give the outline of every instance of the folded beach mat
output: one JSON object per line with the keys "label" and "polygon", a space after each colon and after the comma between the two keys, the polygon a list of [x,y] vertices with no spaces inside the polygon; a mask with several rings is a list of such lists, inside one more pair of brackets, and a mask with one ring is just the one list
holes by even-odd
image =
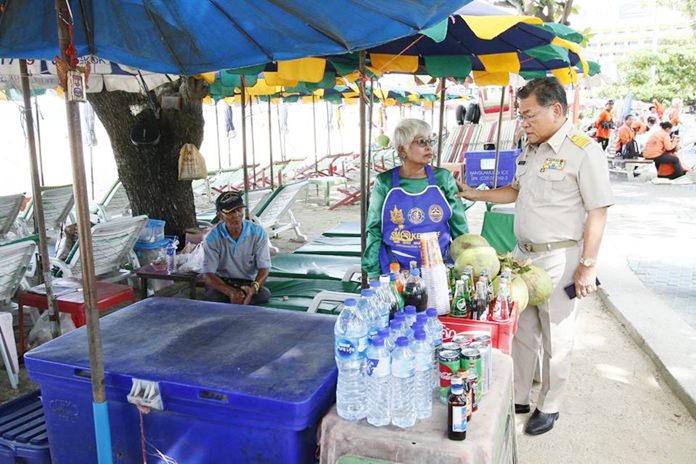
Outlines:
{"label": "folded beach mat", "polygon": [[[265,285],[270,291],[272,295],[268,303],[261,305],[267,307],[300,311],[307,311],[314,297],[320,292],[325,291],[352,293],[358,294],[361,286],[359,282],[349,282],[321,279],[303,279],[299,278],[289,279],[270,277],[266,280]],[[317,312],[330,314],[340,306],[338,303],[327,303],[320,306]]]}
{"label": "folded beach mat", "polygon": [[293,253],[300,254],[316,254],[323,255],[346,256],[352,256],[357,257],[361,256],[360,237],[327,237],[321,236],[297,249]]}
{"label": "folded beach mat", "polygon": [[360,237],[361,231],[360,222],[341,222],[335,226],[335,227],[321,234],[325,237]]}
{"label": "folded beach mat", "polygon": [[274,277],[291,278],[304,278],[338,280],[342,280],[347,271],[351,268],[359,267],[361,262],[360,257],[348,256],[336,256],[309,254],[279,254],[272,257],[272,263],[270,272],[270,276]]}

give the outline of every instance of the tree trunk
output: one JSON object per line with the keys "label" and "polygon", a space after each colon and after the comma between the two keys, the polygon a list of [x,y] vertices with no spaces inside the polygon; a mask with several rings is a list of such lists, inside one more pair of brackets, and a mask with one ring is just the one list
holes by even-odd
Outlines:
{"label": "tree trunk", "polygon": [[142,107],[148,104],[145,95],[118,91],[104,91],[94,94],[88,94],[89,100],[109,135],[120,179],[127,193],[134,215],[146,214],[151,218],[166,220],[165,234],[177,235],[182,243],[187,228],[196,226],[195,212],[191,181],[178,181],[178,165],[179,151],[183,144],[192,143],[199,148],[202,141],[204,124],[201,99],[205,93],[202,82],[188,77],[157,88],[158,100],[163,95],[181,94],[183,107],[178,110],[171,109],[161,110],[159,121],[160,139],[156,145],[138,146],[131,143],[131,131],[137,119],[131,112],[131,107]]}

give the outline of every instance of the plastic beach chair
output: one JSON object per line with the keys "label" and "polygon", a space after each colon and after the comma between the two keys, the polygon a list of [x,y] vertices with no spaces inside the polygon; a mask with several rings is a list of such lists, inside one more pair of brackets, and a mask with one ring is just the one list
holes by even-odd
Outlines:
{"label": "plastic beach chair", "polygon": [[271,291],[271,300],[262,306],[299,311],[317,312],[329,314],[337,314],[342,308],[342,303],[345,298],[354,297],[360,290],[360,282],[335,281],[319,279],[287,279],[270,277],[264,285]]}
{"label": "plastic beach chair", "polygon": [[[295,241],[307,242],[307,237],[300,231],[300,224],[292,213],[291,208],[295,201],[298,195],[307,184],[307,181],[300,181],[290,184],[282,185],[273,191],[263,202],[256,213],[252,216],[252,220],[264,227],[270,238],[275,238],[282,232],[289,229],[293,229],[296,235]],[[271,244],[272,252],[277,253],[278,249]],[[287,218],[288,222],[282,222]]]}
{"label": "plastic beach chair", "polygon": [[340,222],[335,226],[327,231],[323,232],[321,236],[330,237],[361,237],[361,226],[360,222]]}
{"label": "plastic beach chair", "polygon": [[19,214],[20,209],[25,197],[23,194],[13,194],[15,195],[4,196],[0,196],[0,240],[4,239],[7,233],[12,229]]}
{"label": "plastic beach chair", "polygon": [[[111,282],[122,280],[130,275],[131,271],[123,268],[125,263],[130,262],[134,268],[140,267],[137,258],[133,252],[133,247],[148,219],[146,215],[118,218],[111,221],[95,225],[92,229],[92,239],[95,274],[100,280]],[[57,268],[57,273],[62,277],[80,277],[82,272],[80,258],[79,239],[64,262],[51,257],[51,265]]]}
{"label": "plastic beach chair", "polygon": [[97,214],[98,222],[105,222],[118,217],[131,216],[131,205],[125,189],[120,180],[117,180],[105,195],[101,201],[96,204],[96,209],[94,212]]}
{"label": "plastic beach chair", "polygon": [[327,237],[321,236],[294,251],[295,254],[314,254],[321,255],[344,256],[350,256],[357,257],[361,256],[361,248],[360,237]]}
{"label": "plastic beach chair", "polygon": [[[264,206],[266,200],[273,192],[269,187],[268,189],[252,190],[248,192],[247,204],[249,209],[249,212],[252,217],[257,214],[260,208]],[[198,208],[199,204],[197,204],[197,213],[196,215],[199,225],[210,226],[217,222],[215,204],[213,201],[205,204],[205,208]]]}
{"label": "plastic beach chair", "polygon": [[[74,206],[73,185],[64,185],[58,186],[41,187],[41,193],[45,224],[49,237],[54,237],[59,234],[62,226],[66,221]],[[27,206],[23,216],[18,219],[22,235],[27,235],[31,232],[29,228],[30,221],[33,221],[34,205],[33,199]]]}
{"label": "plastic beach chair", "polygon": [[[0,304],[11,312],[0,312],[0,351],[12,388],[17,388],[18,382],[18,362],[13,328],[12,305],[11,300],[18,288],[36,248],[36,244],[32,241],[24,241],[3,246],[0,246]],[[20,330],[25,329],[20,326]]]}
{"label": "plastic beach chair", "polygon": [[269,275],[273,277],[292,278],[306,278],[350,281],[360,277],[361,269],[361,261],[360,257],[347,256],[334,256],[305,254],[285,253],[273,256]]}

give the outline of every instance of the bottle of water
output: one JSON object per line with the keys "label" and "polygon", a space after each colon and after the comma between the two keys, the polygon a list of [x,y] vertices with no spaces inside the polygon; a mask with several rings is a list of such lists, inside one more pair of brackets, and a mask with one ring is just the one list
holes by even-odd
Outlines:
{"label": "bottle of water", "polygon": [[390,335],[387,343],[391,348],[392,352],[396,347],[396,342],[399,337],[402,336],[402,327],[403,321],[395,319],[390,322]]}
{"label": "bottle of water", "polygon": [[388,276],[381,276],[376,289],[373,289],[375,296],[379,303],[379,307],[381,318],[382,327],[388,327],[389,321],[393,316],[393,314],[397,311],[398,305],[394,296],[390,290]]}
{"label": "bottle of water", "polygon": [[426,339],[426,332],[420,329],[415,331],[415,339],[412,348],[415,361],[415,390],[414,394],[415,400],[416,415],[418,419],[430,417],[432,413],[432,399],[433,395],[432,382],[432,350],[430,345]]}
{"label": "bottle of water", "polygon": [[428,319],[426,326],[426,331],[429,333],[433,351],[433,388],[439,387],[439,367],[438,352],[443,342],[442,334],[443,328],[442,324],[439,320],[437,310],[436,308],[428,308],[426,312]]}
{"label": "bottle of water", "polygon": [[411,333],[409,339],[410,343],[411,342],[416,339],[415,338],[415,332],[419,330],[425,331],[425,328],[423,323],[416,321],[411,327]]}
{"label": "bottle of water", "polygon": [[371,282],[370,287],[374,294],[373,299],[375,306],[380,317],[380,328],[388,327],[389,318],[390,316],[390,303],[388,298],[381,289],[381,285],[379,281],[375,280],[376,281]]}
{"label": "bottle of water", "polygon": [[426,313],[424,312],[420,312],[422,313],[417,313],[416,318],[416,320],[414,324],[419,323],[420,323],[423,325],[425,325],[427,323],[428,319],[428,317]]}
{"label": "bottle of water", "polygon": [[380,327],[380,321],[378,311],[374,304],[373,293],[371,289],[362,289],[360,299],[358,303],[358,311],[360,315],[366,323],[368,328],[368,337],[371,337],[376,334]]}
{"label": "bottle of water", "polygon": [[367,394],[367,422],[375,426],[383,426],[387,425],[391,422],[390,407],[391,363],[390,351],[384,346],[384,339],[379,336],[371,338],[371,343],[367,352],[367,368],[366,372]]}
{"label": "bottle of water", "polygon": [[391,390],[392,412],[392,424],[402,428],[407,428],[415,425],[416,417],[414,394],[415,371],[414,368],[414,356],[409,346],[409,340],[405,337],[399,337],[397,340],[397,346],[392,353],[392,386]]}
{"label": "bottle of water", "polygon": [[406,324],[409,329],[412,326],[416,319],[416,315],[417,311],[415,306],[411,305],[407,305],[406,307],[405,305],[404,311],[406,318]]}
{"label": "bottle of water", "polygon": [[382,337],[384,341],[384,346],[388,349],[390,353],[394,349],[395,343],[395,341],[390,341],[391,332],[390,327],[385,327],[387,328],[383,328],[378,331],[378,336]]}
{"label": "bottle of water", "polygon": [[367,345],[367,325],[358,313],[357,304],[354,298],[344,300],[344,308],[338,317],[335,326],[335,359],[339,371],[336,394],[337,414],[347,420],[358,420],[365,417],[365,384],[363,376]]}
{"label": "bottle of water", "polygon": [[166,249],[166,254],[167,272],[172,273],[176,271],[176,247],[177,245],[174,240],[169,240]]}

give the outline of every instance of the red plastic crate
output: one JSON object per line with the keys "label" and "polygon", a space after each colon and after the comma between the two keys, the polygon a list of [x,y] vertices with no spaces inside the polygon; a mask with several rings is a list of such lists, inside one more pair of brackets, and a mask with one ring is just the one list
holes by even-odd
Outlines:
{"label": "red plastic crate", "polygon": [[511,353],[512,341],[517,329],[518,319],[519,315],[517,302],[513,302],[511,309],[511,316],[509,320],[504,322],[486,321],[482,321],[446,316],[439,316],[439,319],[443,325],[443,341],[446,342],[451,340],[453,336],[460,332],[473,331],[480,331],[489,332],[493,343],[493,347],[498,349],[507,354]]}

